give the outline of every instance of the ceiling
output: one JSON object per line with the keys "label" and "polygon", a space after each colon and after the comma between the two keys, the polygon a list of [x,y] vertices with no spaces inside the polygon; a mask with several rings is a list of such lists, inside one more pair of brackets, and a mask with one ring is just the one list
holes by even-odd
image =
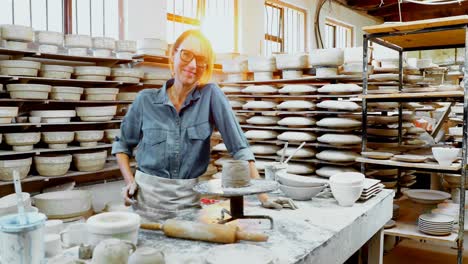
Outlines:
{"label": "ceiling", "polygon": [[[401,3],[401,11],[402,21],[410,21],[435,18],[468,14],[468,1],[464,1],[460,3],[441,5],[425,5],[413,3]],[[398,0],[343,0],[342,3],[352,8],[367,12],[369,15],[382,18],[385,21],[400,21],[399,13]]]}

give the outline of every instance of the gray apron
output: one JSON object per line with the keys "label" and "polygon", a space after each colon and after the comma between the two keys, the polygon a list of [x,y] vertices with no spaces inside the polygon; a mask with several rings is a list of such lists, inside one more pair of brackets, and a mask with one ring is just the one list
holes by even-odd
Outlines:
{"label": "gray apron", "polygon": [[174,217],[181,213],[197,210],[200,207],[199,202],[200,198],[199,194],[193,191],[193,187],[198,183],[198,179],[170,179],[148,174],[137,170],[135,176],[135,180],[138,186],[137,198],[137,203],[133,205],[133,210],[142,217],[142,222],[152,222],[164,220]]}

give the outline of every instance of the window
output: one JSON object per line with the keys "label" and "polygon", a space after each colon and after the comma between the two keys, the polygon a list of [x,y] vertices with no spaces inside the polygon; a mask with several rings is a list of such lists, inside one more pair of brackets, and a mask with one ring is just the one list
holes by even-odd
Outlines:
{"label": "window", "polygon": [[325,48],[339,48],[354,47],[354,27],[338,21],[334,20],[335,19],[326,18],[325,25]]}
{"label": "window", "polygon": [[[37,30],[46,30],[78,34],[85,34],[95,36],[109,36],[117,39],[123,38],[122,9],[123,0],[33,0],[0,0],[2,4],[0,11],[0,24],[14,24],[30,26]],[[65,24],[71,25],[71,28],[65,28]],[[66,9],[70,7],[70,12]]]}
{"label": "window", "polygon": [[211,41],[213,48],[216,52],[233,52],[237,51],[237,11],[237,0],[167,0],[167,41],[172,44],[178,36],[183,32],[189,29],[200,29],[207,37]]}
{"label": "window", "polygon": [[111,37],[117,39],[123,38],[123,34],[121,31],[121,26],[122,0],[71,0],[72,18],[72,32],[75,34],[84,34],[94,36],[102,36]]}
{"label": "window", "polygon": [[1,0],[2,6],[0,10],[0,24],[15,24],[19,25],[30,26],[37,30],[46,30],[63,32],[63,0],[36,0],[32,1],[26,0]]}
{"label": "window", "polygon": [[265,2],[265,6],[264,10],[265,22],[264,26],[265,36],[263,54],[268,55],[279,52],[294,54],[292,53],[304,52],[306,49],[306,10],[297,7],[277,0],[269,0]]}

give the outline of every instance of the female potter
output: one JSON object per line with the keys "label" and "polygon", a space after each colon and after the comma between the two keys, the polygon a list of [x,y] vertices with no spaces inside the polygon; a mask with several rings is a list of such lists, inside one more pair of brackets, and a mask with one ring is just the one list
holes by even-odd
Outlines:
{"label": "female potter", "polygon": [[[121,127],[121,135],[113,144],[112,153],[116,155],[120,168],[127,185],[124,192],[126,204],[132,204],[135,211],[148,220],[174,217],[178,211],[199,207],[199,197],[192,189],[198,178],[206,171],[210,158],[210,137],[215,127],[219,130],[229,152],[234,159],[249,161],[250,174],[252,178],[259,178],[254,156],[227,99],[219,87],[213,83],[209,83],[213,69],[214,55],[209,41],[198,30],[190,30],[183,33],[174,43],[170,58],[173,79],[167,81],[161,89],[147,89],[140,92],[124,118]],[[259,199],[264,207],[280,209],[285,204],[292,208],[290,199],[270,199],[266,194],[260,194]],[[138,144],[136,159],[138,163],[138,169],[134,177],[130,167],[129,157]]]}

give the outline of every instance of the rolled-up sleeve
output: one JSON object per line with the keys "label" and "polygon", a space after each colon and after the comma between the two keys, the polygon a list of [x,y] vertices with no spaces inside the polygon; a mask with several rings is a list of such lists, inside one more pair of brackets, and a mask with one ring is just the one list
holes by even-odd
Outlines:
{"label": "rolled-up sleeve", "polygon": [[137,146],[139,142],[141,137],[142,117],[141,107],[142,102],[141,97],[143,93],[140,92],[130,107],[123,120],[120,129],[121,130],[120,137],[116,137],[112,146],[112,154],[114,155],[118,153],[124,153],[132,157],[133,148]]}
{"label": "rolled-up sleeve", "polygon": [[213,85],[212,89],[211,104],[212,117],[213,117],[215,125],[220,132],[227,149],[233,158],[237,160],[255,160],[254,154],[249,147],[249,144],[229,103],[228,99],[217,85]]}

